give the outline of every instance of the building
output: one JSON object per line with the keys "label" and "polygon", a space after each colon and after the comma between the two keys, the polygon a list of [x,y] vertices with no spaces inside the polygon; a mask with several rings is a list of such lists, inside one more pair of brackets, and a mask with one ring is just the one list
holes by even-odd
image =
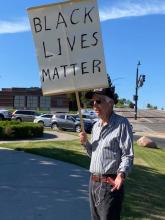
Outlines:
{"label": "building", "polygon": [[29,88],[3,88],[0,92],[0,108],[15,109],[19,109],[48,110],[52,112],[68,112],[69,110],[69,101],[66,95],[60,95],[48,96],[44,96],[43,97],[41,88],[36,87],[33,87]]}

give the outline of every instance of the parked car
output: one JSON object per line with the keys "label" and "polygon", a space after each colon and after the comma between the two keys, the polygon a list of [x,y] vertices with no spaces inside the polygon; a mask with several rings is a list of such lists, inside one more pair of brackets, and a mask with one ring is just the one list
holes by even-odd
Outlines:
{"label": "parked car", "polygon": [[[54,115],[53,115],[51,124],[51,128],[55,130],[59,128],[62,129],[70,130],[78,132],[82,131],[81,130],[81,128],[80,121],[76,119],[76,118],[71,115],[67,114],[56,114]],[[92,123],[85,121],[84,122],[84,128],[87,133],[90,133],[92,129]]]}
{"label": "parked car", "polygon": [[95,115],[82,114],[82,118],[88,120],[90,120],[94,126],[95,122],[97,122],[98,121],[98,117]]}
{"label": "parked car", "polygon": [[51,121],[53,114],[43,114],[39,116],[36,116],[33,122],[36,123],[42,124],[44,126],[51,126]]}
{"label": "parked car", "polygon": [[35,111],[31,110],[17,110],[13,112],[12,117],[11,119],[14,120],[22,122],[33,122],[36,116],[37,116],[41,115]]}
{"label": "parked car", "polygon": [[[82,117],[85,122],[87,121],[88,122],[92,123],[92,125],[94,125],[96,121],[97,122],[98,121],[98,117],[94,116],[96,115],[82,114]],[[79,114],[75,114],[71,115],[75,118],[77,119],[75,120],[80,120]]]}
{"label": "parked car", "polygon": [[87,115],[94,116],[92,117],[97,117],[95,111],[91,109],[81,109],[81,113]]}
{"label": "parked car", "polygon": [[[82,116],[84,123],[90,124],[91,128],[92,131],[92,128],[95,123],[95,122],[99,119],[94,116],[83,114],[82,115]],[[80,121],[80,119],[79,114],[69,114],[77,120]]]}
{"label": "parked car", "polygon": [[0,109],[0,121],[3,120],[10,120],[12,115],[12,113],[5,109]]}

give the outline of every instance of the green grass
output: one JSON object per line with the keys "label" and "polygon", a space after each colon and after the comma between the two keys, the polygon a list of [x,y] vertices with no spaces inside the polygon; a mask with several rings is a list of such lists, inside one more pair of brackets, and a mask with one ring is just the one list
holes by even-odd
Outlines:
{"label": "green grass", "polygon": [[[165,149],[157,149],[145,148],[139,147],[135,145],[135,160],[134,167],[132,172],[129,176],[125,184],[126,191],[124,204],[123,206],[122,219],[125,220],[152,220],[165,219],[165,186],[164,188],[165,180]],[[22,150],[26,152],[37,154],[49,157],[67,162],[76,164],[85,168],[89,168],[89,159],[86,154],[85,150],[80,146],[78,139],[73,141],[43,142],[27,142],[0,144],[0,147],[4,147],[11,148],[18,150]]]}
{"label": "green grass", "polygon": [[164,164],[165,158],[165,149],[159,149],[141,148],[135,145],[135,162],[134,166],[133,171],[130,175],[126,184],[126,193],[123,212],[124,219],[143,219],[143,220],[147,219],[151,219],[155,220],[160,219],[165,219],[165,190],[164,186],[165,182],[165,168]]}

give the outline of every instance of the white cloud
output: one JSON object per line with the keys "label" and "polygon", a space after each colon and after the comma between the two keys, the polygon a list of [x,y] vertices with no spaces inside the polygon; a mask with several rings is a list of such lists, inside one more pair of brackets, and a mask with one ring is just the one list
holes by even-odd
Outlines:
{"label": "white cloud", "polygon": [[[101,21],[104,21],[112,19],[117,19],[126,17],[139,16],[151,15],[156,14],[165,14],[165,2],[161,0],[145,0],[147,1],[141,0],[137,0],[133,2],[132,0],[124,0],[126,1],[121,1],[120,4],[111,7],[111,6],[104,8],[100,9],[99,13]],[[0,34],[9,34],[14,33],[25,32],[30,31],[30,27],[29,22],[27,18],[16,19],[18,20],[8,21],[4,21],[0,20]]]}
{"label": "white cloud", "polygon": [[1,21],[0,19],[0,34],[7,34],[12,33],[25,32],[30,30],[30,26],[27,19],[25,18],[21,18],[23,19],[20,19],[16,21]]}
{"label": "white cloud", "polygon": [[126,17],[139,16],[143,16],[157,14],[165,14],[165,2],[159,1],[149,1],[144,2],[144,1],[137,3],[133,3],[126,1],[125,4],[123,3],[117,6],[110,7],[101,9],[100,12],[100,17],[101,21],[105,21],[111,19],[117,19]]}

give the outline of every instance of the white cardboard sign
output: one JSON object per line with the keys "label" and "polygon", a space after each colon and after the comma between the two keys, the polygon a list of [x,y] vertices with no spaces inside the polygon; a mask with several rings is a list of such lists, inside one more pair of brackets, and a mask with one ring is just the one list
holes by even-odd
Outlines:
{"label": "white cardboard sign", "polygon": [[44,95],[50,95],[90,89],[108,86],[107,75],[105,67],[104,57],[100,27],[99,15],[96,0],[73,0],[65,2],[30,8],[28,9],[28,13],[32,31],[38,58],[40,73],[41,84]]}

